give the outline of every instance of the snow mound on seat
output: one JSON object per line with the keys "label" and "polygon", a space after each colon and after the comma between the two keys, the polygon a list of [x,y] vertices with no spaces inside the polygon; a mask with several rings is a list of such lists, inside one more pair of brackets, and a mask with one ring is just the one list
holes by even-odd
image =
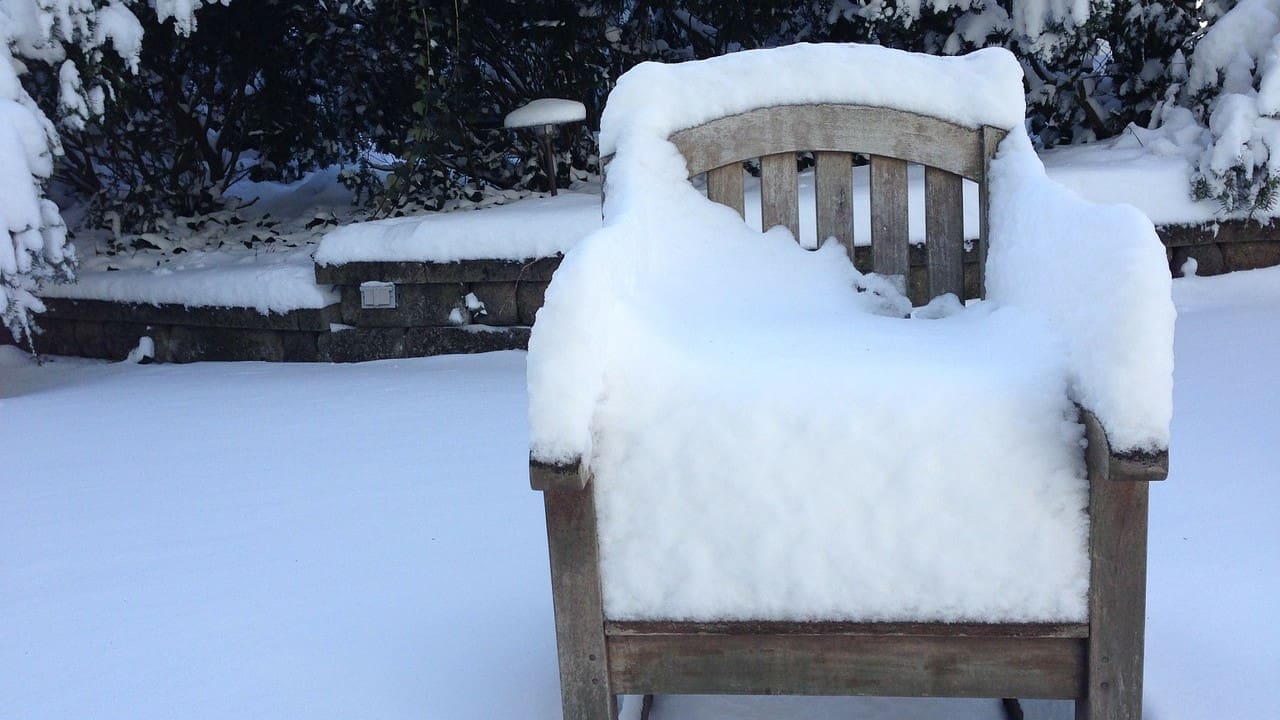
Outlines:
{"label": "snow mound on seat", "polygon": [[[1037,315],[982,302],[941,320],[906,320],[875,315],[878,298],[852,290],[859,276],[834,242],[814,252],[799,249],[786,231],[752,232],[729,210],[703,202],[669,193],[670,215],[638,214],[587,239],[570,252],[552,284],[531,340],[529,371],[535,455],[585,453],[594,472],[607,616],[616,619],[675,619],[1077,621],[1084,619],[1088,571],[1080,432],[1068,394],[1062,346]],[[550,435],[567,432],[565,445]]]}
{"label": "snow mound on seat", "polygon": [[744,323],[671,326],[665,317],[632,328],[632,343],[610,363],[627,382],[608,382],[594,421],[600,430],[593,456],[606,616],[612,619],[1083,622],[1088,588],[1087,500],[1075,413],[1066,395],[1060,357],[1041,323],[1026,314],[986,306],[939,322],[825,313],[754,331]]}
{"label": "snow mound on seat", "polygon": [[698,61],[673,64],[645,62],[624,73],[611,93],[601,120],[600,146],[602,157],[614,153],[629,135],[666,138],[676,131],[719,118],[774,105],[817,103],[843,103],[887,107],[940,118],[968,127],[989,125],[1007,130],[1021,126],[1025,113],[1021,68],[1014,56],[1002,48],[983,49],[961,57],[938,57],[867,45],[845,44],[798,44],[775,49],[744,51]]}
{"label": "snow mound on seat", "polygon": [[[686,180],[684,159],[666,137],[670,126],[727,109],[710,89],[697,107],[669,110],[678,121],[632,120],[609,169],[603,227],[570,250],[550,286],[531,336],[528,367],[532,456],[539,461],[586,463],[594,474],[607,616],[614,618],[679,619],[1081,621],[1088,612],[1087,494],[1074,400],[1096,411],[1118,448],[1154,448],[1167,441],[1173,318],[1164,261],[1149,224],[1130,209],[1092,207],[1046,179],[1021,126],[1014,122],[993,181],[990,299],[938,320],[885,318],[874,314],[883,307],[835,242],[811,252],[799,248],[784,228],[753,233],[732,210],[708,201]],[[761,105],[778,100],[770,85],[778,67],[743,53],[760,77]]]}

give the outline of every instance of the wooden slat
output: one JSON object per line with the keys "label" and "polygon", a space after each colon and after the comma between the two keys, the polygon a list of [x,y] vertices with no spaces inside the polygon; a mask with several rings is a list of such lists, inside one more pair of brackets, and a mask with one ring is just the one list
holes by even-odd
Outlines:
{"label": "wooden slat", "polygon": [[989,163],[996,153],[1000,142],[1007,133],[1002,130],[989,126],[983,126],[980,135],[980,161],[982,169],[981,176],[978,180],[979,186],[979,226],[978,253],[979,287],[980,297],[986,298],[986,263],[989,247]]}
{"label": "wooden slat", "polygon": [[1085,425],[1087,441],[1092,454],[1097,456],[1091,462],[1091,467],[1096,473],[1098,477],[1110,481],[1124,481],[1139,482],[1160,481],[1166,479],[1168,472],[1168,452],[1167,448],[1158,452],[1117,452],[1112,449],[1102,424],[1093,413],[1080,408],[1081,422]]}
{"label": "wooden slat", "polygon": [[795,238],[799,240],[799,224],[797,167],[795,154],[788,152],[761,156],[761,195],[762,229],[767,230],[775,226],[781,225],[789,229]]}
{"label": "wooden slat", "polygon": [[818,245],[833,237],[843,245],[852,261],[854,254],[852,187],[852,153],[821,151],[814,153],[815,163],[816,227]]}
{"label": "wooden slat", "polygon": [[1086,697],[1076,703],[1076,715],[1079,720],[1140,720],[1142,712],[1146,584],[1148,503],[1149,484],[1145,482],[1117,482],[1109,473],[1109,447],[1097,438],[1100,428],[1096,421],[1086,424],[1089,443],[1086,456],[1090,486],[1090,635],[1088,641]]}
{"label": "wooden slat", "polygon": [[605,621],[605,635],[812,635],[964,637],[1069,638],[1087,638],[1089,627],[1087,623],[981,623],[865,622],[817,621],[803,622],[773,621],[726,621],[700,622],[678,621]]}
{"label": "wooden slat", "polygon": [[581,490],[586,484],[586,474],[581,470],[579,462],[559,464],[545,463],[530,459],[530,484],[533,489],[539,491],[556,490]]}
{"label": "wooden slat", "polygon": [[929,296],[926,300],[951,292],[963,300],[964,294],[963,257],[964,234],[963,221],[963,179],[958,175],[927,166],[925,173],[925,185],[926,247],[928,255]]}
{"label": "wooden slat", "polygon": [[713,201],[735,209],[740,217],[745,217],[744,196],[744,170],[740,163],[737,162],[707,171],[707,188],[708,198]]}
{"label": "wooden slat", "polygon": [[597,539],[597,520],[593,491],[589,482],[581,490],[547,490],[544,497],[564,717],[586,720],[612,720],[616,717],[615,697],[608,681],[607,652],[603,629],[603,615]]}
{"label": "wooden slat", "polygon": [[1083,685],[1086,641],[1080,639],[963,637],[884,637],[785,635],[776,636],[705,635],[701,636],[609,636],[608,642],[612,688],[622,694],[777,694],[1051,698],[1066,699],[1079,697]]}
{"label": "wooden slat", "polygon": [[872,155],[870,167],[870,187],[871,239],[874,271],[881,274],[906,276],[909,268],[908,205],[907,165],[904,160]]}
{"label": "wooden slat", "polygon": [[979,181],[983,170],[980,153],[982,148],[981,132],[942,120],[888,108],[832,104],[815,104],[767,107],[720,119],[674,133],[669,137],[686,159],[690,177],[724,165],[774,153],[816,151],[861,152],[897,158],[943,169]]}

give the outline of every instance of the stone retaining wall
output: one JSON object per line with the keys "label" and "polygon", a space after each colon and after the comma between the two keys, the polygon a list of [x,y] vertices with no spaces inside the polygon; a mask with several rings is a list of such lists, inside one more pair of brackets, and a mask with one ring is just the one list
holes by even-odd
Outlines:
{"label": "stone retaining wall", "polygon": [[1215,223],[1158,226],[1157,231],[1166,246],[1171,270],[1175,277],[1182,277],[1181,269],[1188,258],[1197,260],[1197,275],[1215,275],[1227,272],[1280,265],[1280,221],[1272,219],[1265,222],[1241,221],[1226,221]]}
{"label": "stone retaining wall", "polygon": [[[527,261],[472,260],[450,263],[366,262],[316,267],[316,283],[338,286],[342,301],[326,308],[264,315],[251,308],[189,308],[178,305],[151,305],[88,300],[46,299],[48,311],[36,319],[45,332],[37,339],[39,352],[120,360],[146,335],[154,339],[157,362],[188,362],[202,360],[245,360],[345,362],[526,348],[533,319],[560,258],[553,257]],[[1274,222],[1228,221],[1195,225],[1160,226],[1157,230],[1166,246],[1171,271],[1177,277],[1188,258],[1196,259],[1201,276],[1280,264],[1280,224]],[[369,280],[396,284],[396,309],[361,308],[360,284]],[[909,288],[914,298],[921,295],[926,285],[923,247],[912,247]],[[976,296],[978,290],[977,255],[971,251],[965,254],[966,294]],[[870,247],[855,251],[855,264],[864,271],[870,268]],[[12,340],[0,332],[0,343]]]}
{"label": "stone retaining wall", "polygon": [[[393,262],[362,262],[316,267],[316,283],[337,286],[341,296],[339,316],[348,329],[332,335],[333,353],[342,359],[377,359],[526,348],[530,329],[548,284],[560,261],[559,256],[525,261],[475,260],[447,263]],[[367,281],[390,282],[396,285],[397,307],[390,309],[361,307],[360,285]]]}
{"label": "stone retaining wall", "polygon": [[337,320],[336,306],[320,309],[263,314],[252,308],[187,307],[180,305],[157,305],[51,298],[44,300],[48,310],[36,319],[43,332],[36,338],[37,349],[42,353],[119,360],[124,358],[143,336],[151,337],[155,346],[155,362],[181,362],[206,360],[316,361],[328,359],[325,346],[332,322]]}

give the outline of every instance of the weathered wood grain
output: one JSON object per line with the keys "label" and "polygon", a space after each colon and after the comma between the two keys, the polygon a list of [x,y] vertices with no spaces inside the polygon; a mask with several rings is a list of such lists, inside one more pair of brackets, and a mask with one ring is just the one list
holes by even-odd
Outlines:
{"label": "weathered wood grain", "polygon": [[1149,484],[1145,482],[1120,482],[1110,475],[1109,464],[1110,448],[1099,438],[1101,426],[1094,420],[1085,422],[1089,445],[1086,454],[1090,488],[1090,554],[1091,564],[1089,606],[1090,618],[1085,697],[1076,703],[1077,720],[1140,720],[1142,705],[1146,586],[1148,503]]}
{"label": "weathered wood grain", "polygon": [[572,462],[559,464],[545,463],[530,458],[530,484],[532,489],[540,491],[559,490],[565,490],[574,491],[583,489],[587,483],[587,473],[582,470],[580,462]]}
{"label": "weathered wood grain", "polygon": [[787,152],[766,155],[761,157],[761,197],[762,229],[766,230],[779,225],[786,227],[798,241],[799,237],[799,211],[796,157],[794,153]]}
{"label": "weathered wood grain", "polygon": [[834,104],[769,106],[672,133],[670,138],[686,159],[690,177],[730,163],[782,152],[829,151],[860,152],[896,158],[940,168],[978,181],[982,174],[980,131],[938,119],[889,108]]}
{"label": "weathered wood grain", "polygon": [[989,250],[989,210],[990,202],[989,169],[990,162],[995,156],[1000,142],[1007,133],[1003,130],[985,125],[980,132],[980,158],[982,165],[981,176],[978,180],[979,186],[979,218],[978,261],[980,297],[986,298],[986,263]]}
{"label": "weathered wood grain", "polygon": [[926,247],[928,256],[929,296],[925,301],[947,293],[953,293],[959,298],[964,298],[963,257],[964,253],[963,202],[963,177],[932,167],[927,167],[925,173],[925,187]]}
{"label": "weathered wood grain", "polygon": [[852,153],[819,151],[814,153],[815,161],[815,181],[817,241],[819,246],[829,238],[834,238],[844,246],[851,260],[854,256],[854,244],[852,190]]}
{"label": "weathered wood grain", "polygon": [[625,694],[778,694],[1052,698],[1079,698],[1084,678],[1085,641],[1078,639],[971,637],[763,635],[608,636],[610,673],[615,691]]}
{"label": "weathered wood grain", "polygon": [[1084,638],[1088,636],[1088,623],[935,623],[915,622],[775,621],[718,621],[702,622],[680,621],[621,621],[605,620],[605,635],[816,635],[956,637],[1069,638]]}
{"label": "weathered wood grain", "polygon": [[603,629],[603,616],[597,531],[597,521],[593,490],[589,482],[580,490],[547,490],[544,497],[564,717],[585,720],[615,720],[616,702],[609,680],[607,651]]}
{"label": "weathered wood grain", "polygon": [[907,163],[902,160],[873,154],[870,165],[870,203],[873,267],[875,272],[886,275],[900,275],[905,278],[909,270],[908,200]]}
{"label": "weathered wood grain", "polygon": [[735,162],[724,166],[712,169],[707,171],[707,186],[708,198],[713,201],[735,209],[740,217],[745,217],[744,190],[744,170],[740,162]]}

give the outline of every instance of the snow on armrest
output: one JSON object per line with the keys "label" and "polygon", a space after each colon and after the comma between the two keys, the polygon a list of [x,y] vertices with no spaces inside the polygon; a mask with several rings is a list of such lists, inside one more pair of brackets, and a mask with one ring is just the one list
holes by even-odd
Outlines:
{"label": "snow on armrest", "polygon": [[527,381],[529,390],[530,462],[550,466],[578,465],[584,458],[590,458],[592,446],[590,423],[602,385],[602,359],[610,341],[616,272],[609,252],[608,237],[614,230],[606,228],[583,240],[575,250],[566,254],[547,290],[530,339],[527,366]]}
{"label": "snow on armrest", "polygon": [[1045,316],[1064,341],[1075,401],[1097,416],[1114,455],[1159,454],[1167,449],[1172,411],[1173,336],[1175,315],[1166,255],[1150,221],[1132,206],[1092,204],[1047,178],[1025,132],[1017,130],[1002,143],[998,157],[991,164],[991,245],[987,268],[987,296],[994,302],[1022,307]]}

